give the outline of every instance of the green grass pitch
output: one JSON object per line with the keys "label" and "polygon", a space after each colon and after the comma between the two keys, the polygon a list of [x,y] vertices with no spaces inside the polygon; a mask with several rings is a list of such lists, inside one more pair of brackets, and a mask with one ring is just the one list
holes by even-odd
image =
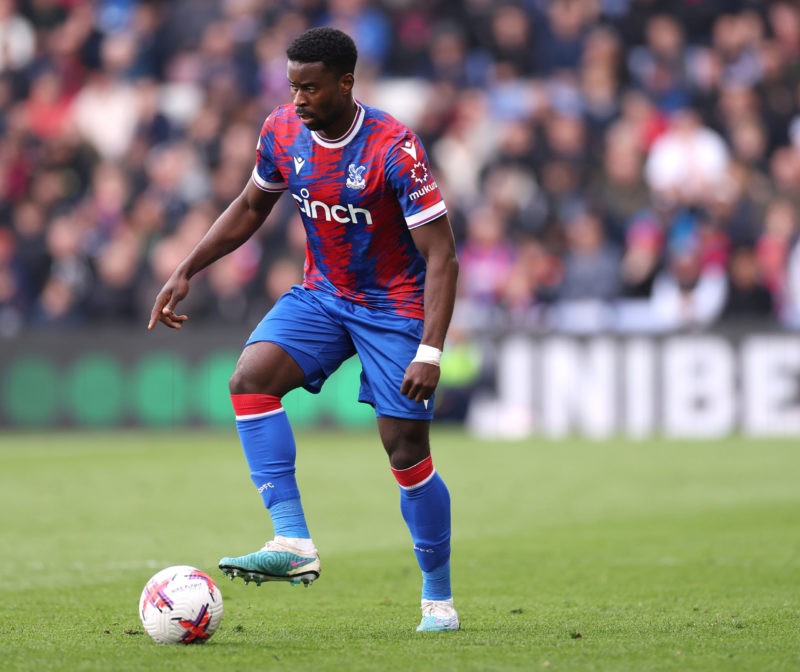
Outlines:
{"label": "green grass pitch", "polygon": [[[459,633],[417,634],[419,577],[399,510],[397,491],[375,432],[300,431],[298,475],[311,528],[322,555],[323,576],[309,589],[282,584],[248,585],[226,581],[215,565],[219,556],[254,551],[272,532],[247,473],[235,432],[3,433],[0,439],[0,670],[143,670],[349,670],[493,670],[634,671],[799,670],[800,658],[800,443],[734,438],[719,442],[542,440],[482,442],[457,430],[434,428],[434,461],[450,487],[454,508],[453,573],[456,601],[464,628]],[[143,632],[136,612],[141,588],[155,571],[171,564],[193,564],[211,573],[223,591],[225,611],[219,631],[203,646],[157,646]]]}

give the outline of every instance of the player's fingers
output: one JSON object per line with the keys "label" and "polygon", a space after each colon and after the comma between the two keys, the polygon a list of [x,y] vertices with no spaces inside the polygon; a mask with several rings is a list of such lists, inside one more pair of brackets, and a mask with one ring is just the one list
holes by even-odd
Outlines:
{"label": "player's fingers", "polygon": [[429,392],[425,386],[420,384],[413,384],[409,389],[406,395],[409,398],[417,402],[421,402],[426,398],[430,396]]}
{"label": "player's fingers", "polygon": [[401,387],[401,394],[415,401],[421,401],[426,395],[425,386],[416,381],[412,378],[407,378]]}
{"label": "player's fingers", "polygon": [[163,314],[164,306],[169,297],[157,297],[156,301],[151,311],[150,319],[148,323],[147,329],[152,330]]}
{"label": "player's fingers", "polygon": [[172,319],[178,319],[182,321],[186,320],[188,315],[177,315],[174,311],[174,309],[166,305],[161,312],[163,315],[168,316]]}
{"label": "player's fingers", "polygon": [[188,315],[177,315],[166,307],[162,311],[160,319],[163,323],[172,328],[179,329],[188,318]]}
{"label": "player's fingers", "polygon": [[432,389],[426,386],[420,389],[415,397],[415,401],[419,402],[423,402],[431,397],[432,393]]}

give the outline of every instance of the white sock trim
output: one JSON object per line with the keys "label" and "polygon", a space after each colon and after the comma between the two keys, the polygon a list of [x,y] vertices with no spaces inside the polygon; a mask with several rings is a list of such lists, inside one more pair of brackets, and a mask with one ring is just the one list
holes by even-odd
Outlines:
{"label": "white sock trim", "polygon": [[248,421],[255,420],[271,416],[277,414],[281,413],[285,413],[285,409],[282,407],[261,413],[242,415],[236,415],[235,418],[236,421]]}

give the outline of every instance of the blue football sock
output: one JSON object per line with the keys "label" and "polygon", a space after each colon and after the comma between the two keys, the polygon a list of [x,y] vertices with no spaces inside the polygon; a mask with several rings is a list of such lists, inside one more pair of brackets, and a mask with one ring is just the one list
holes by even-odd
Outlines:
{"label": "blue football sock", "polygon": [[247,462],[250,468],[251,478],[263,500],[265,507],[269,510],[276,536],[310,538],[295,477],[296,446],[291,426],[279,399],[270,395],[248,395],[231,395],[236,413],[236,426]]}
{"label": "blue football sock", "polygon": [[[451,531],[449,491],[441,477],[434,471],[431,463],[426,467],[421,462],[419,470],[415,467],[404,471],[393,470],[400,486],[400,502],[401,512],[411,534],[416,557],[423,576],[422,598],[432,600],[444,600],[452,597],[450,574],[450,541]],[[415,470],[423,480],[417,484],[409,483],[418,476],[411,470]],[[407,478],[414,474],[414,478]]]}
{"label": "blue football sock", "polygon": [[450,562],[448,559],[444,564],[431,571],[422,571],[423,582],[422,587],[422,598],[432,600],[443,600],[450,599],[452,595],[450,575]]}
{"label": "blue football sock", "polygon": [[310,538],[301,501],[297,498],[282,501],[272,504],[269,509],[270,514],[276,536],[282,536],[292,538]]}

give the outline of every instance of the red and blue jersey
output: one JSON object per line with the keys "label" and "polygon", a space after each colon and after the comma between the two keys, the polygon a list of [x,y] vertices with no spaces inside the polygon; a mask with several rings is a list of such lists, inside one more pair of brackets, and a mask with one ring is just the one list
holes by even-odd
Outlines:
{"label": "red and blue jersey", "polygon": [[422,320],[425,262],[412,240],[410,230],[430,222],[446,213],[446,206],[431,173],[426,153],[417,136],[404,125],[386,113],[359,103],[353,124],[345,135],[332,142],[303,126],[292,104],[277,107],[264,122],[257,147],[257,160],[252,176],[256,185],[266,191],[289,191],[299,210],[307,235],[304,287],[330,292],[359,304]]}

